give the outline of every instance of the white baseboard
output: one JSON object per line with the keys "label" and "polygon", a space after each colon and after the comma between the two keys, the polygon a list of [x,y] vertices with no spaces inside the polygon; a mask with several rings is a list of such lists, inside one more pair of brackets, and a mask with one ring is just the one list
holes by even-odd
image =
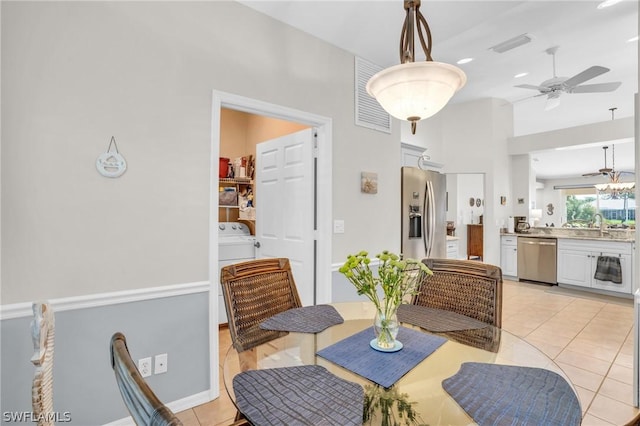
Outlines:
{"label": "white baseboard", "polygon": [[[162,298],[178,296],[196,293],[209,292],[209,281],[197,282],[128,290],[113,292],[54,299],[47,300],[54,312],[82,309],[103,306]],[[33,316],[32,307],[32,302],[22,302],[24,303],[9,304],[0,306],[0,320],[28,317]]]}
{"label": "white baseboard", "polygon": [[[209,391],[206,391],[166,404],[172,412],[177,413],[211,401]],[[131,416],[105,424],[105,426],[136,426],[136,425]]]}

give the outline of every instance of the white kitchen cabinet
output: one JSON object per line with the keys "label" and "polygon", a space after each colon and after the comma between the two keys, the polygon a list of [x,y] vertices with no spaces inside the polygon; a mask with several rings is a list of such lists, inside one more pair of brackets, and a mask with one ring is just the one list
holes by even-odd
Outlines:
{"label": "white kitchen cabinet", "polygon": [[503,235],[501,238],[501,262],[500,264],[502,271],[503,276],[517,277],[517,236],[513,235]]}
{"label": "white kitchen cabinet", "polygon": [[447,259],[456,259],[458,258],[459,246],[458,239],[449,237],[447,239]]}
{"label": "white kitchen cabinet", "polygon": [[[610,291],[627,294],[631,294],[632,288],[632,243],[595,240],[558,239],[557,266],[558,264],[557,279],[559,284],[567,284],[589,288]],[[620,258],[622,273],[622,283],[618,284],[608,281],[601,281],[594,278],[599,256],[611,256]]]}
{"label": "white kitchen cabinet", "polygon": [[591,287],[591,252],[587,250],[576,250],[559,248],[557,254],[557,279],[558,283],[568,284],[586,287]]}

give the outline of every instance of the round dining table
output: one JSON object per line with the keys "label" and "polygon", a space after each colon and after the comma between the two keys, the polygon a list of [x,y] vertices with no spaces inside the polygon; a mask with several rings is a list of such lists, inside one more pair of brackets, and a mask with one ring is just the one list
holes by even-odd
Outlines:
{"label": "round dining table", "polygon": [[[455,375],[464,363],[471,362],[541,368],[556,373],[566,380],[575,392],[570,380],[557,364],[533,345],[509,332],[497,327],[487,326],[478,338],[478,330],[471,330],[468,337],[463,331],[434,333],[404,322],[402,326],[425,333],[441,336],[447,339],[443,344],[404,375],[389,389],[382,388],[371,381],[320,356],[317,352],[372,326],[376,308],[369,302],[347,302],[331,304],[344,319],[343,323],[331,326],[318,333],[305,333],[293,332],[244,352],[238,352],[232,345],[227,351],[223,361],[223,382],[230,399],[237,404],[233,386],[233,378],[242,371],[283,367],[310,365],[321,366],[340,378],[359,384],[364,388],[365,400],[369,399],[371,410],[380,409],[380,404],[375,404],[374,398],[386,398],[395,402],[394,407],[400,406],[418,416],[416,424],[443,425],[472,425],[476,423],[454,399],[443,388],[443,380]],[[379,424],[381,413],[371,412],[372,424]]]}

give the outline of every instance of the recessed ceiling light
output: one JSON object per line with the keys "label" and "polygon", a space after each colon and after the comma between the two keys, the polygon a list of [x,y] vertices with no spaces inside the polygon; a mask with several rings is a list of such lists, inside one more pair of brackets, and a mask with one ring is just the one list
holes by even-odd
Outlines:
{"label": "recessed ceiling light", "polygon": [[526,72],[521,73],[517,74],[513,77],[516,78],[520,78],[528,75],[530,73]]}
{"label": "recessed ceiling light", "polygon": [[622,0],[606,0],[598,4],[597,8],[600,9],[606,8],[614,5],[620,2]]}
{"label": "recessed ceiling light", "polygon": [[470,62],[473,61],[473,58],[464,58],[457,61],[457,64],[465,64]]}
{"label": "recessed ceiling light", "polygon": [[635,42],[639,40],[639,36],[634,36],[636,37],[633,37],[627,40],[627,42]]}

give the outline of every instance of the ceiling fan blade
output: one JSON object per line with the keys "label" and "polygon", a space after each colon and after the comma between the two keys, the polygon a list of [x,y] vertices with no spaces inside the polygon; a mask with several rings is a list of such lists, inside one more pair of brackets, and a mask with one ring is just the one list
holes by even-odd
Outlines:
{"label": "ceiling fan blade", "polygon": [[546,92],[549,91],[549,88],[541,86],[532,85],[528,84],[523,84],[514,86],[515,87],[527,89],[537,90],[542,92]]}
{"label": "ceiling fan blade", "polygon": [[589,93],[606,92],[610,92],[616,90],[621,84],[621,82],[612,82],[608,83],[604,83],[583,85],[576,86],[567,90],[570,93]]}
{"label": "ceiling fan blade", "polygon": [[564,85],[570,88],[578,85],[586,81],[594,78],[609,71],[609,69],[601,66],[593,66],[564,81]]}
{"label": "ceiling fan blade", "polygon": [[590,173],[583,174],[581,175],[585,177],[589,177],[598,176],[602,174],[603,173],[597,172],[594,172]]}

